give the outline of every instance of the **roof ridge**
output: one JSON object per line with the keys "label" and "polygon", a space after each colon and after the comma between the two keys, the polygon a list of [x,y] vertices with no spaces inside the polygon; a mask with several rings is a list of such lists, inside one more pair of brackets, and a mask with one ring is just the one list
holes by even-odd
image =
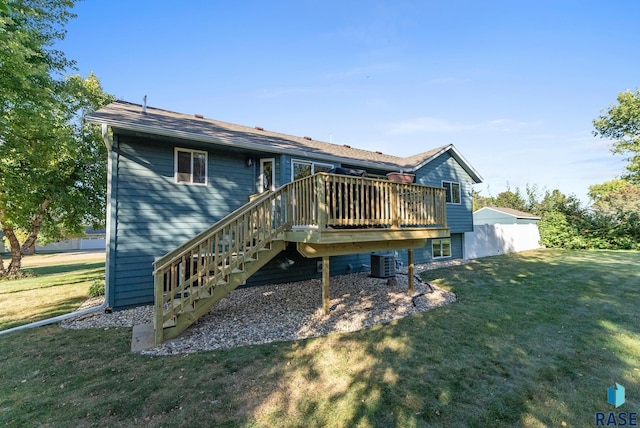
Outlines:
{"label": "roof ridge", "polygon": [[[334,146],[337,148],[347,148],[351,150],[377,154],[401,160],[408,160],[434,151],[435,149],[419,153],[411,156],[403,157],[376,151],[356,147],[349,144],[338,144],[321,140],[314,139],[310,137],[294,135],[272,130],[258,126],[252,127],[222,120],[210,118],[197,113],[191,115],[171,110],[146,105],[146,110],[147,114],[152,110],[185,117],[185,119],[194,119],[205,120],[212,123],[244,128],[248,132],[262,135],[267,134],[271,134],[275,136],[314,142]],[[144,105],[124,100],[117,100],[114,102],[142,108]],[[441,146],[436,149],[441,149],[448,146]]]}
{"label": "roof ridge", "polygon": [[123,100],[118,100],[89,115],[86,119],[91,123],[101,124],[124,130],[172,138],[178,138],[245,149],[251,151],[261,151],[350,165],[357,167],[369,167],[387,171],[402,170],[406,172],[415,171],[448,150],[472,177],[474,181],[480,183],[482,179],[468,162],[460,155],[452,144],[442,146],[407,157],[402,157],[352,146],[348,144],[339,144],[317,140],[304,136],[296,136],[266,129],[260,126],[251,127],[205,117],[201,114],[188,114],[136,103]]}
{"label": "roof ridge", "polygon": [[515,215],[521,215],[521,217],[527,216],[530,217],[540,217],[536,215],[528,212],[515,209],[506,207],[504,207],[486,206],[488,207],[482,207],[484,208],[493,209],[502,212],[506,214]]}

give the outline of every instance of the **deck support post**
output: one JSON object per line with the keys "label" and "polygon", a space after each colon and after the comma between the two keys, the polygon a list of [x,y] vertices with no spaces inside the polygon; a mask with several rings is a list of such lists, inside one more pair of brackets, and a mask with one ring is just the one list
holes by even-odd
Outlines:
{"label": "deck support post", "polygon": [[413,294],[414,290],[414,258],[413,249],[408,249],[408,292],[409,294]]}
{"label": "deck support post", "polygon": [[330,302],[329,296],[330,274],[330,269],[329,256],[324,256],[322,259],[322,295],[324,314],[329,316],[330,310],[329,302]]}

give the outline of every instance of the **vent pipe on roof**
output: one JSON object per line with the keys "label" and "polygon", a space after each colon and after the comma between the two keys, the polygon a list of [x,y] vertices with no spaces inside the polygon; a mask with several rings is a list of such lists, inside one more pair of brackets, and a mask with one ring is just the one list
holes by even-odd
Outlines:
{"label": "vent pipe on roof", "polygon": [[145,114],[146,114],[147,104],[147,95],[144,95],[143,100],[142,113]]}

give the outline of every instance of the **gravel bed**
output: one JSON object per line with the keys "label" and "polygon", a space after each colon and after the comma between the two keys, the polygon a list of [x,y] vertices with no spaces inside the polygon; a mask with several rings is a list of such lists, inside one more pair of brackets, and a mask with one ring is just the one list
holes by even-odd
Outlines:
{"label": "gravel bed", "polygon": [[[326,335],[332,333],[356,331],[450,303],[457,299],[454,294],[428,284],[414,281],[414,293],[410,296],[407,292],[408,278],[406,272],[398,274],[393,280],[370,277],[368,273],[358,273],[332,277],[330,288],[330,315],[324,315],[322,308],[321,279],[237,289],[223,299],[208,313],[202,317],[178,337],[159,346],[142,351],[146,355],[168,355],[229,348],[280,341],[287,341]],[[92,328],[131,327],[153,321],[153,306],[143,306],[137,308],[109,313],[99,312],[62,321],[60,326],[71,329]],[[448,262],[416,266],[416,272],[466,262],[458,260]],[[101,304],[101,299],[91,299],[82,306],[87,307]]]}

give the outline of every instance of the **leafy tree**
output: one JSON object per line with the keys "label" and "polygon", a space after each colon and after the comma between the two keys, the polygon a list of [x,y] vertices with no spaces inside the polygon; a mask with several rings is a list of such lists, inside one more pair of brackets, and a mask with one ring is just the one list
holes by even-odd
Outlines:
{"label": "leafy tree", "polygon": [[596,203],[609,194],[617,191],[625,187],[630,183],[626,180],[620,179],[614,179],[603,183],[589,186],[588,191],[588,195],[591,200]]}
{"label": "leafy tree", "polygon": [[587,248],[588,246],[582,232],[587,216],[587,211],[583,208],[579,199],[573,195],[567,196],[557,189],[550,191],[546,191],[541,200],[536,202],[533,212],[541,217],[538,226],[541,239],[541,244],[548,247],[567,248],[577,249],[578,248]]}
{"label": "leafy tree", "polygon": [[618,94],[617,100],[618,104],[612,105],[593,121],[594,127],[594,135],[615,140],[612,147],[613,154],[629,154],[627,169],[628,173],[624,178],[634,183],[640,184],[640,90],[633,91],[627,90]]}
{"label": "leafy tree", "polygon": [[515,191],[509,189],[505,191],[498,194],[494,199],[494,203],[496,207],[509,208],[521,211],[526,211],[527,207],[526,202],[519,189],[517,187]]}
{"label": "leafy tree", "polygon": [[601,184],[589,186],[589,196],[594,203],[592,207],[595,210],[609,212],[613,212],[619,209],[626,211],[640,211],[640,186],[632,184],[628,181],[619,179],[614,179]]}
{"label": "leafy tree", "polygon": [[490,195],[489,197],[482,196],[478,191],[472,190],[473,210],[475,211],[484,207],[497,207],[517,209],[521,211],[535,213],[538,202],[538,186],[527,184],[525,188],[525,195],[518,187],[513,191],[507,182],[507,190],[494,197]]}
{"label": "leafy tree", "polygon": [[493,205],[493,199],[491,196],[487,197],[483,196],[477,191],[474,188],[472,191],[472,208],[474,212],[482,208]]}
{"label": "leafy tree", "polygon": [[0,12],[1,12],[8,15],[10,12],[11,14],[11,10],[8,6],[5,1],[1,0],[0,1]]}
{"label": "leafy tree", "polygon": [[556,188],[552,191],[547,191],[538,206],[538,215],[544,215],[545,213],[557,211],[562,213],[572,220],[576,220],[580,219],[584,216],[585,211],[580,200],[574,195],[566,195]]}
{"label": "leafy tree", "polygon": [[[113,97],[104,94],[97,78],[93,74],[84,80],[76,75],[67,78],[59,88],[59,103],[56,109],[48,111],[41,121],[30,125],[21,122],[20,117],[16,116],[13,121],[17,125],[3,136],[3,143],[0,147],[0,223],[11,248],[12,260],[5,274],[17,274],[21,266],[21,256],[32,248],[40,235],[44,235],[48,240],[56,240],[71,234],[79,234],[87,224],[98,225],[104,223],[106,199],[106,152],[98,129],[85,123],[82,119],[87,113],[108,103]],[[20,230],[26,238],[20,239]]]}
{"label": "leafy tree", "polygon": [[552,211],[545,214],[538,223],[538,227],[540,235],[540,243],[546,247],[575,249],[580,248],[584,248],[585,244],[577,227],[569,221],[567,215],[559,211]]}
{"label": "leafy tree", "polygon": [[63,0],[22,0],[11,3],[11,14],[0,17],[0,101],[0,225],[11,248],[12,258],[7,270],[0,259],[0,275],[14,275],[20,272],[22,254],[35,245],[36,239],[43,234],[50,238],[59,238],[68,233],[78,232],[87,224],[103,222],[105,205],[106,161],[105,150],[98,130],[85,124],[82,119],[87,113],[108,103],[113,97],[104,93],[97,78],[93,74],[84,80],[80,76],[60,77],[72,64],[62,53],[53,49],[53,44],[64,37],[64,25],[73,15],[69,12],[74,2]]}
{"label": "leafy tree", "polygon": [[590,230],[586,231],[593,237],[595,248],[640,249],[640,186],[636,186],[625,180],[611,180],[611,181],[589,187],[589,194],[593,201]]}
{"label": "leafy tree", "polygon": [[550,247],[573,249],[640,249],[640,185],[635,185],[626,180],[612,180],[607,182],[589,187],[589,196],[594,203],[588,210],[575,195],[566,195],[557,189],[551,191],[547,190],[541,195],[536,186],[527,185],[524,194],[519,188],[506,190],[495,197],[486,198],[474,191],[474,210],[486,206],[494,206],[512,208],[538,215],[542,218],[538,223],[541,244]]}

